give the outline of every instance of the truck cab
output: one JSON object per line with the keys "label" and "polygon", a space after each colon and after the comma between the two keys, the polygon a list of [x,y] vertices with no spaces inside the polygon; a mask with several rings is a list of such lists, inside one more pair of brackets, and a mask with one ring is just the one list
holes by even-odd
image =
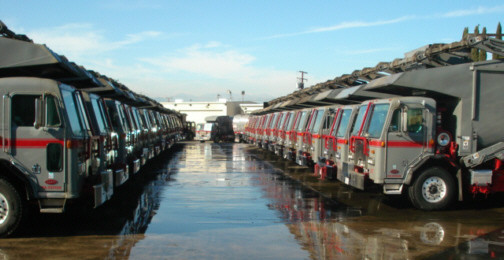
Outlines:
{"label": "truck cab", "polygon": [[285,112],[277,112],[276,115],[277,115],[275,119],[272,123],[271,132],[269,137],[268,148],[269,151],[274,152],[275,150],[276,143],[278,142],[279,136],[279,130],[285,118]]}
{"label": "truck cab", "polygon": [[327,135],[329,133],[332,122],[334,115],[334,107],[329,107],[327,106],[314,109],[312,113],[309,125],[306,133],[303,137],[304,144],[303,151],[304,149],[303,158],[303,165],[314,166],[321,156],[322,150],[324,144],[324,140],[323,136]]}
{"label": "truck cab", "polygon": [[297,137],[295,144],[295,162],[300,165],[303,165],[302,159],[303,153],[303,148],[305,137],[307,130],[307,128],[312,110],[313,109],[301,109],[299,117],[299,121],[295,130]]}
{"label": "truck cab", "polygon": [[278,130],[278,134],[277,141],[275,145],[275,154],[282,157],[285,151],[285,147],[287,143],[287,132],[291,129],[295,118],[294,119],[295,112],[293,111],[286,111],[288,112],[284,112],[284,118],[281,123]]}
{"label": "truck cab", "polygon": [[0,91],[4,98],[0,100],[3,120],[2,133],[2,153],[0,153],[0,165],[3,169],[0,178],[0,196],[5,206],[0,215],[0,234],[9,234],[13,232],[22,220],[27,203],[32,201],[38,204],[41,212],[46,213],[56,213],[63,212],[67,202],[72,199],[83,197],[92,197],[95,205],[100,205],[110,197],[106,194],[109,189],[107,180],[92,177],[87,167],[87,162],[91,156],[90,137],[85,125],[85,118],[88,112],[78,103],[83,104],[81,97],[73,87],[48,79],[22,77],[0,78]]}

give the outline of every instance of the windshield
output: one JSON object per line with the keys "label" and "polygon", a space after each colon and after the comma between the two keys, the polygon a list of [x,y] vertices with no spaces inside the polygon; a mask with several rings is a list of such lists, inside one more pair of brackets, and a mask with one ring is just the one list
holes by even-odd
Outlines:
{"label": "windshield", "polygon": [[105,134],[107,133],[106,130],[105,122],[101,107],[98,102],[98,99],[92,98],[91,99],[91,103],[98,125],[99,131],[101,134]]}
{"label": "windshield", "polygon": [[285,113],[283,119],[282,117],[282,122],[279,123],[281,124],[277,127],[280,129],[285,130],[286,127],[289,123],[290,117],[290,113]]}
{"label": "windshield", "polygon": [[341,113],[340,118],[341,118],[339,122],[339,128],[336,124],[338,124],[338,121],[335,125],[335,129],[337,129],[336,136],[339,137],[344,137],[344,136],[347,131],[350,119],[351,113],[352,113],[352,109],[344,109]]}
{"label": "windshield", "polygon": [[304,131],[305,125],[306,127],[306,121],[308,120],[306,120],[308,115],[308,111],[303,111],[301,117],[300,121],[297,127],[297,132],[300,132]]}
{"label": "windshield", "polygon": [[117,104],[117,103],[115,104],[119,119],[121,123],[122,127],[125,133],[130,131],[129,128],[127,120],[123,110],[123,106],[121,104]]}
{"label": "windshield", "polygon": [[367,131],[366,136],[370,138],[379,138],[381,135],[387,114],[388,113],[389,105],[388,103],[384,104],[378,104],[374,105],[373,110],[370,116],[369,126]]}
{"label": "windshield", "polygon": [[76,92],[75,96],[76,102],[77,100],[78,109],[81,115],[81,117],[84,123],[83,126],[86,130],[91,130],[87,115],[86,110],[83,104],[84,104],[80,92]]}
{"label": "windshield", "polygon": [[206,123],[204,126],[204,131],[211,131],[212,129],[213,124],[211,123]]}
{"label": "windshield", "polygon": [[324,111],[325,110],[321,109],[317,111],[316,118],[311,120],[315,121],[312,124],[311,130],[312,129],[311,133],[315,134],[319,132],[321,126],[322,118],[323,120]]}
{"label": "windshield", "polygon": [[293,128],[294,120],[295,122],[295,117],[296,113],[295,112],[291,112],[289,118],[288,124],[285,130],[288,131],[289,131]]}
{"label": "windshield", "polygon": [[354,122],[352,130],[352,136],[357,136],[359,133],[361,126],[363,122],[364,116],[366,112],[367,108],[368,105],[363,105],[359,107],[359,111],[356,119]]}
{"label": "windshield", "polygon": [[204,126],[204,124],[197,124],[196,129],[198,131],[203,130]]}
{"label": "windshield", "polygon": [[63,101],[65,105],[65,109],[67,113],[72,133],[76,136],[84,136],[85,132],[81,125],[85,124],[82,121],[81,115],[79,112],[77,103],[75,99],[74,93],[70,91],[61,89]]}
{"label": "windshield", "polygon": [[266,122],[269,120],[270,114],[265,116],[264,116],[261,122],[259,127],[262,129],[264,129],[265,128],[267,124]]}
{"label": "windshield", "polygon": [[271,120],[270,120],[268,128],[270,129],[273,128],[277,118],[278,114],[274,114]]}
{"label": "windshield", "polygon": [[286,118],[287,113],[286,115],[286,113],[282,113],[281,115],[280,113],[280,117],[278,121],[279,121],[275,127],[275,129],[282,129],[282,127]]}

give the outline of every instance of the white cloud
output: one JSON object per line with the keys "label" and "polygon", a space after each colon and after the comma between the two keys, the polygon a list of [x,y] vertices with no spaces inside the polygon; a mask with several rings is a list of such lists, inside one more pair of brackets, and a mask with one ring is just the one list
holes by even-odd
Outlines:
{"label": "white cloud", "polygon": [[343,22],[339,24],[333,26],[316,28],[302,33],[317,33],[322,32],[335,31],[345,29],[363,27],[371,27],[390,24],[393,24],[405,21],[414,19],[416,17],[414,16],[405,16],[394,19],[369,22],[356,21],[352,22]]}
{"label": "white cloud", "polygon": [[154,31],[147,31],[126,35],[124,40],[116,41],[111,41],[104,36],[106,32],[93,28],[93,24],[89,24],[69,24],[57,27],[45,29],[39,29],[35,31],[26,33],[37,43],[41,43],[45,44],[51,49],[59,54],[64,55],[72,59],[78,59],[92,56],[94,57],[112,50],[120,49],[126,46],[141,42],[151,38],[160,36],[163,33]]}
{"label": "white cloud", "polygon": [[374,21],[369,22],[363,21],[346,21],[332,26],[320,27],[308,30],[298,32],[290,33],[278,34],[262,38],[263,39],[271,39],[289,37],[317,33],[328,32],[354,28],[372,27],[391,24],[394,24],[406,21],[418,19],[445,18],[452,18],[476,15],[482,15],[492,13],[500,13],[504,12],[504,6],[484,7],[483,6],[473,9],[469,9],[450,11],[445,13],[439,14],[432,16],[421,16],[409,15],[400,17],[395,19]]}
{"label": "white cloud", "polygon": [[[170,78],[170,75],[177,75],[184,74],[193,75],[184,83],[179,82],[175,84],[183,87],[176,87],[178,92],[192,94],[196,93],[200,94],[221,91],[229,89],[234,93],[239,93],[244,89],[246,93],[265,94],[269,94],[274,96],[283,95],[292,92],[295,88],[296,72],[282,71],[257,67],[252,63],[257,59],[253,55],[235,50],[228,47],[223,48],[224,44],[214,42],[210,42],[206,44],[197,44],[180,50],[172,54],[159,57],[143,58],[142,61],[152,66],[152,71],[159,71],[166,74],[166,78]],[[193,82],[197,84],[188,87],[187,82]],[[175,81],[171,81],[172,86]]]}
{"label": "white cloud", "polygon": [[279,34],[267,37],[263,39],[268,39],[288,37],[307,34],[326,32],[334,31],[353,28],[366,27],[372,27],[377,26],[397,23],[409,20],[415,19],[415,16],[405,16],[394,19],[388,20],[384,20],[369,22],[359,21],[343,22],[335,25],[324,27],[320,27],[300,32],[283,34]]}
{"label": "white cloud", "polygon": [[484,7],[480,6],[479,8],[473,9],[457,10],[448,12],[440,15],[440,17],[445,17],[449,18],[456,17],[460,17],[476,15],[480,15],[484,14],[495,13],[504,12],[504,6],[486,7]]}
{"label": "white cloud", "polygon": [[215,51],[200,47],[198,46],[208,46],[213,44],[211,42],[210,44],[194,46],[181,50],[178,56],[171,56],[151,58],[144,58],[143,61],[156,66],[167,72],[173,72],[182,71],[207,76],[213,78],[227,78],[250,74],[250,68],[247,66],[256,59],[251,55],[233,50]]}

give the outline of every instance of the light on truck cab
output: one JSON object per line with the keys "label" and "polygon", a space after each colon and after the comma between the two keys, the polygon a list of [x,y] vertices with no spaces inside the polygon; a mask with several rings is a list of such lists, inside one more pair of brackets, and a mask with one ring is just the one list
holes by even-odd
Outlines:
{"label": "light on truck cab", "polygon": [[450,135],[446,132],[442,132],[438,135],[437,140],[438,145],[443,146],[443,147],[448,145],[451,141]]}
{"label": "light on truck cab", "polygon": [[374,158],[368,158],[367,162],[369,163],[367,164],[374,165],[375,162]]}

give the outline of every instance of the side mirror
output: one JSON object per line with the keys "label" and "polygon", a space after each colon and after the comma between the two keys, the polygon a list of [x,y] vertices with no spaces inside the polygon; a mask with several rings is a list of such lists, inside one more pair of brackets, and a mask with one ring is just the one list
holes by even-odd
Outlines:
{"label": "side mirror", "polygon": [[36,98],[35,101],[35,117],[34,126],[37,130],[41,126],[43,121],[42,107],[42,99],[40,98]]}

